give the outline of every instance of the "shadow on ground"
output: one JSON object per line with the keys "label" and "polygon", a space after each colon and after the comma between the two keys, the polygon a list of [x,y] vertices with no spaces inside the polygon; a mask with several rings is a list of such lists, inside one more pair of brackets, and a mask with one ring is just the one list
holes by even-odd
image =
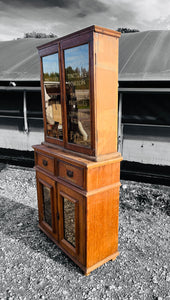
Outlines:
{"label": "shadow on ground", "polygon": [[[73,262],[53,243],[38,227],[38,211],[30,207],[14,201],[10,201],[6,198],[1,197],[0,210],[0,226],[2,233],[13,238],[18,242],[24,243],[28,247],[35,251],[40,253],[46,256],[54,261],[64,265],[69,261],[71,269]],[[77,268],[78,272],[81,272],[78,267]]]}

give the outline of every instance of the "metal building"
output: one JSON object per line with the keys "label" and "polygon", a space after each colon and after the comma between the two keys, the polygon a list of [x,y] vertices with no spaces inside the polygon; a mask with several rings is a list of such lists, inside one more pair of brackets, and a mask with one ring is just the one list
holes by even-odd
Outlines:
{"label": "metal building", "polygon": [[32,146],[33,144],[40,143],[43,139],[43,123],[41,102],[40,79],[40,68],[39,59],[36,47],[41,44],[46,42],[52,39],[21,39],[9,41],[1,41],[0,44],[0,158],[8,161],[12,157],[18,161],[26,157],[28,160],[33,161]]}
{"label": "metal building", "polygon": [[[124,176],[134,174],[136,179],[139,174],[148,177],[162,178],[170,181],[170,68],[170,31],[147,31],[142,32],[123,34],[120,39],[119,54],[119,116],[118,137],[119,141],[118,146],[123,156],[124,160],[122,164],[122,173]],[[0,42],[0,158],[11,156],[11,152],[20,158],[20,151],[29,158],[32,151],[31,145],[39,143],[43,140],[43,124],[41,103],[40,80],[40,67],[38,55],[36,47],[51,40],[52,39],[19,39],[17,40]]]}
{"label": "metal building", "polygon": [[145,32],[122,34],[120,39],[119,58],[119,147],[124,159],[122,166],[124,173],[134,173],[135,177],[139,173],[144,176],[162,178],[165,180],[170,180],[170,53],[170,31],[147,31]]}

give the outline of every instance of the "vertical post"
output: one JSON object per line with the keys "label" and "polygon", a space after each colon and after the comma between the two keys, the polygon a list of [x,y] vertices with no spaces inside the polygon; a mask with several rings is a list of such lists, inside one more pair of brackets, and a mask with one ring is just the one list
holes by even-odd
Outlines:
{"label": "vertical post", "polygon": [[27,114],[27,107],[26,96],[26,92],[24,89],[23,100],[23,106],[24,120],[24,131],[27,135],[28,133],[28,129]]}
{"label": "vertical post", "polygon": [[118,152],[122,153],[122,137],[123,139],[122,134],[122,103],[123,95],[121,92],[119,98],[118,113]]}

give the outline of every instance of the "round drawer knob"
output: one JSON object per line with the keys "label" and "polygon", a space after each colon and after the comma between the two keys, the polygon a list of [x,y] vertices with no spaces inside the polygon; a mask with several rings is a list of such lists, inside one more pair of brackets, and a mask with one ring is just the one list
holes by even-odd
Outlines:
{"label": "round drawer knob", "polygon": [[67,170],[67,176],[69,177],[73,177],[73,171],[69,170]]}
{"label": "round drawer knob", "polygon": [[48,161],[47,160],[43,160],[43,165],[46,166],[48,165]]}

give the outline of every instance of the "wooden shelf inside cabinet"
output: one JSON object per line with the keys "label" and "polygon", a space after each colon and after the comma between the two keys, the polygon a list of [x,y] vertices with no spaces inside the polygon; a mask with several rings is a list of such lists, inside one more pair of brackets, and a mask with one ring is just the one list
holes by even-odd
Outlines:
{"label": "wooden shelf inside cabinet", "polygon": [[41,83],[45,141],[40,145],[33,146],[35,154],[35,167],[37,179],[37,188],[39,215],[39,228],[67,254],[83,271],[86,275],[109,260],[114,260],[118,254],[118,225],[119,203],[120,169],[121,154],[117,152],[118,69],[118,42],[120,34],[115,31],[96,26],[91,26],[77,32],[55,40],[38,48],[41,66]]}

